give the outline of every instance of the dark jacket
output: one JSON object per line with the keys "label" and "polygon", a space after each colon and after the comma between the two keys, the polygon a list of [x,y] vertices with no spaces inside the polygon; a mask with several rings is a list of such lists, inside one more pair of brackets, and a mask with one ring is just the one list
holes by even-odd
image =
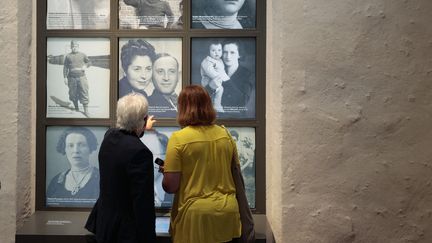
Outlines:
{"label": "dark jacket", "polygon": [[177,109],[176,105],[177,101],[177,95],[175,94],[171,95],[172,99],[171,102],[166,98],[164,96],[161,92],[156,89],[155,89],[152,95],[148,97],[149,107],[149,113],[156,116],[156,117],[163,118],[175,118],[177,114]]}
{"label": "dark jacket", "polygon": [[251,82],[251,78],[252,74],[249,70],[242,66],[239,66],[238,68],[232,75],[228,81],[222,83],[224,90],[222,97],[222,106],[235,107],[246,107],[247,103],[248,103],[250,98],[253,91],[254,84]]}
{"label": "dark jacket", "polygon": [[106,133],[99,152],[100,188],[100,195],[88,218],[85,228],[94,233],[98,243],[127,243],[143,243],[156,242],[155,223],[154,189],[153,170],[153,156],[151,152],[140,140],[135,134],[117,129],[110,129]]}

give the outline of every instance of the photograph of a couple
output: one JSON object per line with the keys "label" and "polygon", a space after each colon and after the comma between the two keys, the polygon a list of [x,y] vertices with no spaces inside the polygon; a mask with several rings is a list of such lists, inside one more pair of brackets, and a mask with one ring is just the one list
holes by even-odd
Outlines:
{"label": "photograph of a couple", "polygon": [[206,88],[210,95],[215,109],[219,118],[233,118],[238,119],[255,118],[255,103],[256,89],[255,66],[256,59],[255,46],[255,39],[251,38],[192,38],[192,63],[191,67],[192,77],[192,83],[200,85]]}
{"label": "photograph of a couple", "polygon": [[131,92],[139,93],[143,95],[148,99],[149,105],[149,114],[155,116],[155,118],[175,118],[177,113],[177,98],[182,86],[182,76],[181,72],[182,54],[182,42],[180,38],[141,38],[137,39],[121,38],[119,42],[119,86],[118,90],[119,94],[119,98]]}
{"label": "photograph of a couple", "polygon": [[46,116],[50,118],[109,118],[109,89],[110,71],[109,67],[110,59],[110,44],[109,39],[101,38],[47,38],[47,83],[46,98],[47,112]]}

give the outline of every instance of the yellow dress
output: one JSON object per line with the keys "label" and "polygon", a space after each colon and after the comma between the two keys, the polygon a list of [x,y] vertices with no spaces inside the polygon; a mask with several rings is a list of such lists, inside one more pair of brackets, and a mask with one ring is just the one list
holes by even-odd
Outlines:
{"label": "yellow dress", "polygon": [[168,143],[164,171],[169,172],[181,172],[179,191],[176,193],[171,214],[170,232],[174,243],[217,243],[230,241],[241,236],[241,225],[238,205],[235,195],[235,187],[231,173],[231,159],[236,147],[224,128],[216,125],[209,126],[188,126],[179,131],[173,133]]}

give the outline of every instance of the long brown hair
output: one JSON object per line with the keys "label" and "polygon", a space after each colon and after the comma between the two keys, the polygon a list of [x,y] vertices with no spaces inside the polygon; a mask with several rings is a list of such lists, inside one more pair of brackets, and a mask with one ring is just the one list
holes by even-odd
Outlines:
{"label": "long brown hair", "polygon": [[210,96],[206,90],[202,86],[196,85],[191,85],[182,89],[178,98],[178,113],[177,120],[181,127],[185,127],[189,125],[195,126],[198,125],[211,125],[215,123],[216,117],[216,112],[213,107]]}

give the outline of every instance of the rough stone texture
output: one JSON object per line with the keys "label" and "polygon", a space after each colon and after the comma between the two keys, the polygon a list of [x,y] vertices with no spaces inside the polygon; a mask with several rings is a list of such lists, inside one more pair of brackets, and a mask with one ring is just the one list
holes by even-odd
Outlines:
{"label": "rough stone texture", "polygon": [[32,60],[34,61],[36,55],[32,51],[36,41],[31,37],[35,37],[34,33],[34,29],[32,16],[33,12],[32,4],[35,4],[34,0],[30,1],[26,0],[17,0],[18,10],[18,14],[17,33],[19,38],[17,43],[18,49],[17,55],[18,59],[17,71],[18,71],[17,81],[18,87],[18,94],[17,108],[18,112],[17,155],[17,193],[17,211],[16,218],[18,227],[22,225],[23,219],[30,215],[34,210],[34,168],[35,163],[34,153],[30,152],[35,150],[34,136],[35,128],[35,112],[36,108],[35,99],[35,71],[36,67],[32,68]]}
{"label": "rough stone texture", "polygon": [[0,65],[0,71],[2,78],[0,85],[0,109],[2,116],[0,116],[0,139],[1,143],[0,150],[0,180],[1,184],[0,195],[0,232],[1,242],[13,242],[15,230],[16,214],[16,198],[17,152],[17,140],[18,118],[17,104],[18,88],[18,82],[17,29],[17,1],[9,0],[2,3],[2,8],[0,8],[0,29],[2,34],[0,36],[0,56],[3,61],[3,65]]}
{"label": "rough stone texture", "polygon": [[[432,128],[432,14],[432,2],[428,0],[369,0],[365,1],[347,0],[268,0],[267,103],[267,211],[277,242],[324,243],[343,243],[358,242],[377,243],[432,242]],[[23,217],[33,210],[34,190],[34,96],[34,55],[35,37],[31,35],[31,6],[28,0],[3,0],[0,12],[0,56],[4,61],[0,68],[3,80],[0,84],[0,144],[0,243],[13,242],[16,225],[20,225]]]}
{"label": "rough stone texture", "polygon": [[277,15],[273,12],[277,5],[276,1],[268,1],[267,6],[267,60],[266,67],[267,71],[266,90],[266,168],[266,212],[267,216],[270,220],[272,230],[280,237],[282,230],[282,214],[281,210],[283,205],[281,188],[282,182],[282,153],[282,126],[281,122],[283,117],[282,110],[280,105],[269,105],[272,104],[282,104],[282,88],[284,84],[281,79],[281,67],[282,58],[280,50],[284,44],[280,41],[276,41],[281,37],[280,33],[274,33],[280,26],[276,25],[274,21],[277,21]]}
{"label": "rough stone texture", "polygon": [[366,1],[348,0],[330,0],[278,1],[272,0],[268,10],[269,28],[267,88],[273,95],[267,98],[267,124],[273,124],[267,130],[267,194],[268,200],[267,209],[277,242],[342,242],[394,243],[403,242],[432,242],[432,112],[432,14],[432,0],[370,0]]}
{"label": "rough stone texture", "polygon": [[31,147],[31,111],[33,106],[31,102],[32,84],[30,75],[31,65],[30,66],[32,11],[32,2],[27,0],[4,0],[0,12],[0,59],[4,61],[0,68],[2,79],[0,83],[0,124],[0,180],[1,184],[0,193],[0,243],[14,242],[16,225],[21,223],[23,218],[31,209],[30,200],[32,179],[31,174],[31,159],[30,155]]}

